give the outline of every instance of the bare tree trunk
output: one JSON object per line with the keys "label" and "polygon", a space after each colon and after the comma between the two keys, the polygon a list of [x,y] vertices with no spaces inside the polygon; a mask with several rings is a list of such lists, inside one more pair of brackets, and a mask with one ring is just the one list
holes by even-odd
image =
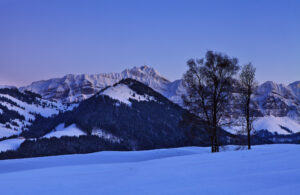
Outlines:
{"label": "bare tree trunk", "polygon": [[214,148],[214,152],[219,152],[219,149],[217,135],[217,105],[218,103],[216,99],[216,92],[214,92],[213,105],[213,125],[212,123],[213,127],[213,140]]}
{"label": "bare tree trunk", "polygon": [[250,131],[248,129],[248,149],[250,150],[251,149],[250,136]]}
{"label": "bare tree trunk", "polygon": [[214,150],[214,138],[211,132],[211,151],[213,154]]}
{"label": "bare tree trunk", "polygon": [[214,141],[213,139],[214,148],[214,152],[218,152],[219,150],[218,146],[217,133],[217,104],[216,97],[214,97],[213,113],[213,135]]}
{"label": "bare tree trunk", "polygon": [[248,142],[248,148],[250,151],[251,147],[251,133],[253,121],[253,113],[250,112],[251,95],[253,94],[257,85],[255,79],[255,73],[256,69],[253,67],[251,63],[248,64],[243,66],[242,73],[241,71],[240,77],[241,89],[242,101],[246,100],[245,104],[245,106],[243,101],[243,113],[245,117],[246,121],[246,126]]}
{"label": "bare tree trunk", "polygon": [[219,148],[217,136],[215,136],[215,152],[219,152]]}
{"label": "bare tree trunk", "polygon": [[250,134],[251,129],[250,128],[250,99],[251,93],[252,92],[248,91],[247,104],[246,110],[247,114],[246,112],[247,127],[248,144],[248,148],[249,150],[251,149]]}
{"label": "bare tree trunk", "polygon": [[212,139],[213,147],[213,151],[211,152],[219,152],[219,149],[217,137],[217,130],[216,132],[217,128],[215,124],[214,123],[213,132],[213,136],[212,137],[213,141]]}

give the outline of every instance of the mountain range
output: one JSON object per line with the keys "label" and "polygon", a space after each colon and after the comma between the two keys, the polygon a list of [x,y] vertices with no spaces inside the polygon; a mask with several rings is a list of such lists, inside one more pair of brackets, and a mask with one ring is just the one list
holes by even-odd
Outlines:
{"label": "mountain range", "polygon": [[[19,88],[22,91],[29,91],[40,94],[44,98],[48,100],[54,100],[63,103],[70,103],[79,102],[90,97],[106,87],[114,84],[123,79],[130,78],[134,79],[150,87],[178,105],[182,105],[182,101],[181,97],[185,92],[181,79],[171,82],[151,67],[143,66],[124,70],[120,73],[115,73],[93,74],[92,75],[84,74],[77,75],[71,74],[58,78],[34,82],[27,86]],[[288,85],[278,84],[272,81],[268,81],[258,86],[256,93],[253,97],[254,102],[253,105],[256,111],[258,117],[265,117],[262,121],[262,118],[256,122],[255,127],[258,130],[263,129],[267,129],[272,132],[276,132],[282,134],[290,133],[284,130],[289,129],[294,133],[300,131],[300,104],[300,81],[295,82]],[[276,128],[269,129],[270,123],[275,124]],[[282,125],[285,129],[281,128]],[[231,130],[236,128],[230,128]]]}
{"label": "mountain range", "polygon": [[[105,150],[138,150],[177,147],[189,145],[200,145],[205,146],[209,145],[209,134],[203,124],[193,125],[181,122],[183,115],[186,111],[182,108],[151,88],[138,81],[129,78],[124,79],[113,85],[105,88],[89,98],[78,103],[69,105],[64,110],[64,107],[53,107],[53,114],[43,115],[42,110],[37,109],[30,111],[22,103],[22,107],[14,101],[13,96],[17,97],[13,92],[15,89],[6,89],[1,92],[10,94],[0,105],[6,105],[10,104],[10,113],[3,109],[3,116],[6,116],[4,127],[11,135],[3,138],[0,142],[0,159],[27,157],[64,154],[83,153]],[[35,108],[39,108],[40,102],[45,100],[40,99],[37,94],[25,90],[24,93],[18,92],[18,100],[24,96],[32,101],[27,104],[33,104]],[[221,141],[224,144],[228,138],[234,140],[234,136],[220,129]],[[1,148],[1,142],[11,146],[9,147]],[[31,118],[27,117],[22,117],[26,110],[27,115],[31,114]],[[52,106],[49,104],[45,104],[45,110]],[[196,132],[196,139],[191,135]],[[64,104],[55,103],[59,105],[66,105]]]}
{"label": "mountain range", "polygon": [[[181,124],[182,116],[185,111],[182,105],[181,97],[185,92],[181,79],[171,82],[152,68],[145,66],[125,70],[120,73],[106,73],[89,75],[85,74],[77,75],[69,74],[63,77],[34,82],[30,85],[18,88],[10,86],[0,86],[0,141],[8,143],[9,147],[2,149],[0,144],[0,152],[18,148],[19,154],[13,153],[2,158],[12,158],[21,154],[25,157],[32,155],[38,156],[71,153],[82,153],[110,149],[126,150],[147,149],[166,147],[175,147],[189,145],[209,145],[209,134],[204,126],[194,126],[190,124]],[[254,123],[255,134],[252,142],[258,144],[267,143],[298,143],[300,139],[300,82],[295,82],[289,85],[278,84],[268,81],[258,86],[253,98],[253,107],[258,118]],[[238,138],[234,135],[241,131],[243,127],[239,120],[235,124],[220,131],[222,144],[228,144],[240,143],[243,135]],[[232,114],[239,118],[237,113]],[[38,152],[33,154],[32,150]]]}
{"label": "mountain range", "polygon": [[119,73],[86,74],[81,74],[77,75],[73,74],[68,74],[61,78],[56,78],[47,80],[37,81],[27,86],[19,88],[22,91],[31,91],[35,93],[41,94],[43,98],[50,100],[56,100],[60,102],[67,103],[78,102],[88,98],[95,94],[105,87],[110,86],[118,82],[123,79],[130,78],[139,81],[155,90],[174,102],[178,103],[182,102],[180,97],[183,89],[179,80],[172,82],[167,79],[159,74],[156,70],[147,66],[143,66],[141,67],[135,67],[131,69],[127,69]]}

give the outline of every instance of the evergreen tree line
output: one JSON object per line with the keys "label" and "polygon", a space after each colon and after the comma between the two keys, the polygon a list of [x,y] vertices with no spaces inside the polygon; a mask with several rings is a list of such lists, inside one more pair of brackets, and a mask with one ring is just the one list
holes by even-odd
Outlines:
{"label": "evergreen tree line", "polygon": [[0,153],[0,159],[7,159],[22,158],[37,157],[58,155],[69,154],[83,153],[87,153],[108,150],[128,151],[130,149],[126,143],[122,142],[112,142],[108,140],[101,138],[97,136],[89,136],[71,137],[63,136],[65,137],[57,138],[54,137],[49,139],[45,138],[41,139],[29,139],[23,142],[20,147],[16,150],[8,151]]}
{"label": "evergreen tree line", "polygon": [[0,89],[0,94],[6,94],[16,98],[21,101],[30,104],[37,104],[40,102],[36,99],[38,98],[42,98],[43,97],[39,94],[38,94],[25,90],[24,93],[20,92],[17,88],[2,88],[4,89]]}

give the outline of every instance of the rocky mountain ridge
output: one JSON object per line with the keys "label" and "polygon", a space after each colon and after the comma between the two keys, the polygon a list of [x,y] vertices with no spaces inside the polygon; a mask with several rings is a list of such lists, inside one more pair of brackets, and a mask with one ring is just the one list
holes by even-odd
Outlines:
{"label": "rocky mountain ridge", "polygon": [[126,69],[120,73],[112,73],[90,74],[81,74],[77,75],[73,74],[68,74],[61,78],[55,78],[47,80],[37,81],[27,86],[19,88],[22,91],[27,90],[36,93],[40,94],[46,99],[59,101],[65,103],[77,102],[81,101],[90,97],[104,88],[112,85],[118,82],[123,79],[129,78],[134,79],[143,83],[176,102],[177,98],[177,91],[180,86],[180,82],[176,81],[175,82],[171,82],[162,76],[155,70],[147,66],[143,66],[141,67],[135,67],[131,69]]}
{"label": "rocky mountain ridge", "polygon": [[[70,74],[61,78],[57,78],[41,81],[34,82],[30,85],[20,88],[21,92],[25,90],[40,94],[45,99],[64,103],[77,102],[87,99],[100,91],[106,87],[111,86],[123,79],[130,78],[138,81],[150,87],[175,103],[182,105],[181,96],[185,91],[182,85],[182,81],[178,80],[171,82],[151,67],[143,66],[125,70],[120,73],[107,73],[87,75],[87,74],[76,75]],[[255,126],[256,130],[266,129],[276,129],[276,132],[281,133],[286,133],[285,129],[291,129],[291,132],[295,133],[300,132],[300,126],[286,124],[300,124],[300,81],[289,84],[290,85],[277,84],[271,81],[268,81],[258,86],[257,90],[253,97],[253,106],[256,110],[256,114],[260,119]],[[283,127],[283,132],[279,131],[277,128],[272,127],[273,122],[278,127]]]}

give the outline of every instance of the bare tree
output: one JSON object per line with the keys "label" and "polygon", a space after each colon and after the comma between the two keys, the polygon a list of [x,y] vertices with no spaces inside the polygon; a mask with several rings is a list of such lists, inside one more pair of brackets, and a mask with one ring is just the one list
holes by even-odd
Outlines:
{"label": "bare tree", "polygon": [[242,70],[240,74],[240,78],[241,92],[240,90],[242,105],[242,115],[244,118],[246,122],[246,127],[248,142],[248,149],[251,149],[251,135],[250,135],[253,128],[253,121],[255,120],[255,116],[253,111],[251,107],[251,97],[255,91],[257,86],[257,81],[256,83],[255,76],[256,68],[250,63],[248,64],[243,66]]}
{"label": "bare tree", "polygon": [[226,55],[216,52],[208,51],[206,54],[205,59],[196,60],[192,59],[187,62],[189,68],[183,77],[183,85],[188,93],[182,96],[185,107],[192,113],[200,117],[209,129],[211,138],[211,152],[218,152],[219,148],[217,132],[219,128],[225,124],[225,116],[228,115],[230,98],[232,94],[232,87],[233,77],[239,69],[237,58],[230,58]]}

